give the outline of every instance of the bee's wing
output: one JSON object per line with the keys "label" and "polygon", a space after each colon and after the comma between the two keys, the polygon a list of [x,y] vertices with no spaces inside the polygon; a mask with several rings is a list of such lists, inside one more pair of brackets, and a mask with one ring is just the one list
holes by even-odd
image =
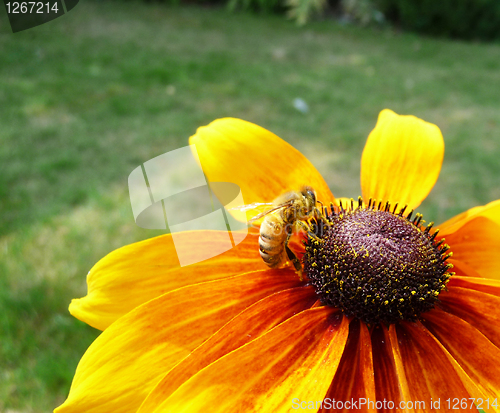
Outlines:
{"label": "bee's wing", "polygon": [[248,204],[230,208],[230,210],[237,210],[242,212],[246,212],[252,210],[257,210],[265,208],[265,209],[269,209],[268,207],[275,205],[272,203],[251,203],[253,204]]}
{"label": "bee's wing", "polygon": [[247,222],[252,223],[275,211],[292,205],[294,201],[290,199],[290,201],[277,205],[276,205],[272,208],[268,209],[265,211],[255,216]]}
{"label": "bee's wing", "polygon": [[265,216],[275,211],[290,205],[293,203],[293,200],[276,205],[275,203],[255,203],[234,207],[229,209],[234,210],[238,210],[243,212],[256,211],[263,211],[249,220],[248,219],[248,223],[251,224],[259,220]]}
{"label": "bee's wing", "polygon": [[230,208],[229,210],[237,210],[243,212],[244,214],[242,218],[248,223],[252,223],[254,221],[249,221],[248,217],[256,214],[260,212],[265,212],[275,205],[274,203],[251,203],[253,204],[248,204]]}

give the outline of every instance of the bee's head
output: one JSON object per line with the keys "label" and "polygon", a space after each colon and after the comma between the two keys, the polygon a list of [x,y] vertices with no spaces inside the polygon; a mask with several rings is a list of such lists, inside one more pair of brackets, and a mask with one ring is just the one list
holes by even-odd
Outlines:
{"label": "bee's head", "polygon": [[316,194],[313,188],[308,186],[304,186],[301,191],[301,192],[305,199],[309,210],[312,210],[315,206],[317,201],[316,198]]}

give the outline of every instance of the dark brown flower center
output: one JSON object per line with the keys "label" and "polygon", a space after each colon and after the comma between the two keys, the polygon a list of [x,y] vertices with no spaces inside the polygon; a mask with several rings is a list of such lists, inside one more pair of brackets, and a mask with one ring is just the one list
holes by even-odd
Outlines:
{"label": "dark brown flower center", "polygon": [[315,223],[313,228],[318,237],[310,236],[306,244],[306,252],[304,256],[304,271],[309,281],[315,288],[323,304],[338,307],[348,316],[353,316],[371,325],[380,322],[395,323],[401,320],[416,321],[420,314],[433,308],[440,292],[444,290],[451,274],[448,270],[453,266],[445,261],[451,254],[444,255],[450,247],[436,242],[430,231],[432,224],[425,228],[421,224],[422,216],[418,214],[411,221],[411,213],[404,216],[404,209],[399,213],[390,212],[389,203],[381,208],[382,204],[363,206],[361,199],[359,204],[350,208],[331,209],[326,216],[330,224]]}

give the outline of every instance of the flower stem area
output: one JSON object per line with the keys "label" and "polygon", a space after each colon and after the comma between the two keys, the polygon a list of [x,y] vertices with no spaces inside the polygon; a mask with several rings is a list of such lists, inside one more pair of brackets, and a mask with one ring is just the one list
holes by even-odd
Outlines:
{"label": "flower stem area", "polygon": [[0,411],[48,412],[65,400],[78,360],[99,332],[70,316],[67,310],[71,298],[86,294],[85,276],[93,264],[115,248],[162,233],[136,227],[130,205],[127,183],[128,173],[147,160],[185,145],[198,126],[229,115],[259,124],[290,142],[312,161],[334,193],[358,198],[359,155],[381,109],[388,107],[402,114],[413,114],[441,127],[446,144],[446,161],[437,184],[418,211],[439,223],[469,208],[500,198],[500,97],[500,45],[435,40],[385,29],[359,28],[330,20],[318,21],[301,28],[279,16],[229,13],[224,9],[131,2],[86,2],[79,3],[69,14],[43,25],[17,34],[0,34],[0,331]]}

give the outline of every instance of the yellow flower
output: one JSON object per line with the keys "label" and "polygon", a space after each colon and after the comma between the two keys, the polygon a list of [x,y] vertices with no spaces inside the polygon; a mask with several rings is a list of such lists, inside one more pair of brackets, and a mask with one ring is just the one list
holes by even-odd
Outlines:
{"label": "yellow flower", "polygon": [[[68,398],[55,412],[115,413],[122,412],[286,412],[304,408],[310,411],[346,410],[361,411],[453,411],[454,399],[467,399],[467,409],[459,404],[460,411],[475,411],[471,397],[486,411],[499,412],[500,376],[500,201],[473,208],[438,226],[440,233],[407,218],[410,209],[416,208],[431,190],[439,175],[445,147],[438,127],[411,116],[401,116],[384,109],[368,139],[362,157],[361,180],[364,203],[361,208],[332,209],[328,219],[335,224],[320,242],[311,237],[303,256],[305,280],[301,282],[292,268],[268,269],[259,256],[257,237],[252,235],[226,253],[184,268],[179,267],[170,234],[120,248],[99,261],[88,274],[88,295],[71,303],[70,312],[76,317],[103,331],[80,360]],[[303,155],[269,131],[239,119],[221,119],[199,129],[190,142],[196,144],[202,167],[210,182],[234,182],[240,186],[246,203],[269,201],[286,191],[310,184],[323,204],[337,203],[322,177]],[[189,242],[196,236],[196,245],[217,249],[225,234],[209,231],[180,234]],[[385,218],[377,232],[357,231],[358,226],[371,227],[375,221],[362,214]],[[427,256],[422,247],[404,242],[414,235],[430,248]],[[418,256],[416,270],[406,268],[412,264],[398,259],[407,255]],[[351,254],[341,243],[345,241],[362,247]],[[381,206],[366,205],[370,199],[382,200]],[[445,250],[444,237],[453,254],[451,258]],[[358,257],[364,247],[367,257]],[[198,249],[190,251],[195,259]],[[397,233],[401,242],[393,242]]]}

